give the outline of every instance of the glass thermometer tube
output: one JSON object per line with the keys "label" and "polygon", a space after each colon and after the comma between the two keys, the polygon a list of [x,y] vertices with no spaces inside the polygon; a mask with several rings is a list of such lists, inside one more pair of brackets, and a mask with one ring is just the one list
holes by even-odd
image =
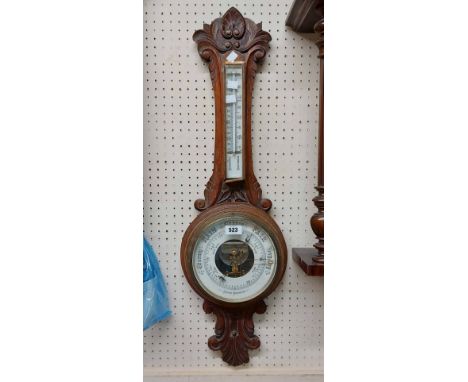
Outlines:
{"label": "glass thermometer tube", "polygon": [[227,64],[225,67],[225,120],[226,174],[226,179],[239,179],[243,178],[243,112],[243,69],[242,64]]}

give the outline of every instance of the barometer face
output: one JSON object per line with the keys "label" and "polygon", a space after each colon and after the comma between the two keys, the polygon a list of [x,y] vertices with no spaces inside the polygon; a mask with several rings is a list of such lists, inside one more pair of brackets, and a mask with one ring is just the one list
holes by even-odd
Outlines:
{"label": "barometer face", "polygon": [[194,275],[200,286],[205,292],[216,299],[231,303],[239,303],[251,300],[264,292],[273,281],[278,264],[278,252],[272,239],[267,231],[260,225],[247,217],[234,215],[220,218],[207,225],[201,232],[195,244],[192,256],[192,268]]}

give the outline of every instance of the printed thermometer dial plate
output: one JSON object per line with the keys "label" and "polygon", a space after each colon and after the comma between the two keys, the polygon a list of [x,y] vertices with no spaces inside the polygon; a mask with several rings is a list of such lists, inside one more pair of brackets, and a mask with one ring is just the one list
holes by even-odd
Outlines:
{"label": "printed thermometer dial plate", "polygon": [[226,180],[241,179],[244,177],[244,129],[243,123],[244,115],[243,105],[244,93],[243,85],[244,77],[243,63],[236,62],[232,63],[226,62],[224,67],[225,73],[225,137],[226,159]]}

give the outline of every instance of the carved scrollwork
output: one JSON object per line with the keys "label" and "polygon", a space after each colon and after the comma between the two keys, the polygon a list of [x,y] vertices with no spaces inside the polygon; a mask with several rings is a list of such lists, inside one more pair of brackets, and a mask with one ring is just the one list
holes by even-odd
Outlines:
{"label": "carved scrollwork", "polygon": [[214,187],[215,185],[214,178],[214,174],[213,174],[208,182],[205,187],[204,194],[205,198],[203,199],[197,199],[194,204],[194,206],[198,211],[202,211],[204,210],[213,204],[213,198],[215,191]]}
{"label": "carved scrollwork", "polygon": [[256,45],[251,52],[248,58],[247,63],[247,72],[249,75],[247,82],[248,91],[252,94],[253,92],[254,82],[256,75],[258,66],[257,63],[261,61],[265,56],[267,51],[268,45],[268,40],[265,45]]}
{"label": "carved scrollwork", "polygon": [[257,349],[260,345],[260,339],[254,334],[253,313],[262,314],[266,311],[266,305],[263,300],[243,311],[235,311],[222,308],[205,300],[203,308],[206,313],[214,313],[216,316],[215,335],[210,337],[208,341],[209,348],[215,351],[221,351],[223,356],[222,359],[230,365],[237,366],[249,362],[249,357],[248,350]]}
{"label": "carved scrollwork", "polygon": [[252,187],[254,195],[253,199],[256,206],[266,211],[267,211],[271,210],[272,204],[271,200],[267,199],[262,199],[262,190],[260,185],[254,175],[253,187]]}
{"label": "carved scrollwork", "polygon": [[207,60],[210,73],[211,80],[214,86],[217,77],[219,73],[219,69],[220,65],[218,55],[211,45],[203,43],[199,44],[199,54],[206,62]]}

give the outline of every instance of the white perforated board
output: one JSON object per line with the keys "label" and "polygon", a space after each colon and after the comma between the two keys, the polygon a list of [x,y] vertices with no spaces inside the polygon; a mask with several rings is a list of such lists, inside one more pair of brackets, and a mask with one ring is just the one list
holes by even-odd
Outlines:
{"label": "white perforated board", "polygon": [[[307,277],[291,258],[291,247],[312,246],[314,241],[308,220],[314,212],[312,199],[315,195],[316,174],[319,64],[317,57],[318,51],[309,36],[300,35],[284,26],[292,0],[230,2],[145,0],[144,7],[144,232],[156,251],[168,288],[173,316],[144,333],[144,359],[145,373],[151,375],[213,370],[227,374],[243,370],[250,373],[260,370],[282,373],[286,371],[319,372],[323,369],[323,278]],[[208,67],[199,56],[192,38],[193,32],[222,14],[233,5],[245,16],[263,24],[263,28],[272,35],[271,48],[257,74],[253,95],[252,124],[254,169],[265,196],[273,201],[273,207],[270,212],[282,230],[288,247],[288,267],[283,280],[275,292],[266,299],[268,307],[266,314],[254,316],[255,330],[262,343],[259,350],[252,351],[250,364],[235,369],[222,362],[220,354],[207,349],[207,338],[213,334],[214,316],[205,314],[202,309],[202,301],[191,289],[185,279],[179,261],[179,252],[182,236],[189,224],[198,213],[193,206],[194,200],[203,196],[204,187],[212,172],[214,140],[214,99]]]}

